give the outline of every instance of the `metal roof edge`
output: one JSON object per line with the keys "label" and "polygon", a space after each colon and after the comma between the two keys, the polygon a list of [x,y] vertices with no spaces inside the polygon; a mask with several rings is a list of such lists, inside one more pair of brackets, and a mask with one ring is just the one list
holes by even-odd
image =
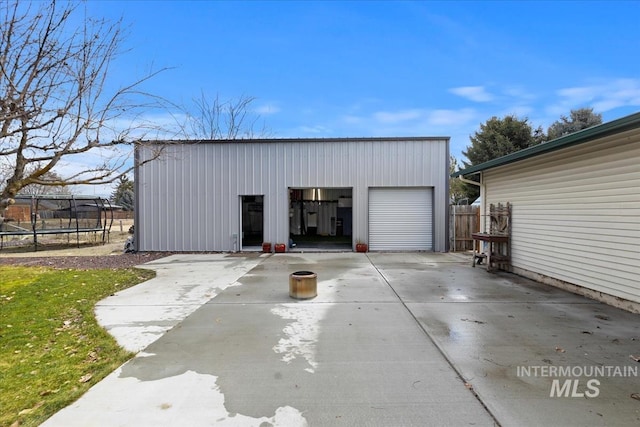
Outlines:
{"label": "metal roof edge", "polygon": [[234,143],[238,144],[247,143],[276,143],[280,142],[289,143],[337,142],[398,142],[421,141],[450,141],[450,136],[408,136],[406,137],[341,137],[319,138],[265,138],[253,139],[249,138],[229,139],[212,139],[176,140],[149,140],[141,141],[142,144],[189,144],[208,143],[212,144],[225,143]]}
{"label": "metal roof edge", "polygon": [[639,112],[598,125],[531,147],[491,160],[487,162],[458,171],[450,175],[453,178],[460,176],[473,174],[496,167],[512,163],[529,158],[591,141],[606,136],[636,128],[640,128],[640,112]]}
{"label": "metal roof edge", "polygon": [[41,194],[35,195],[19,194],[15,196],[14,195],[13,199],[30,199],[28,200],[35,199],[64,200],[66,199],[85,200],[108,199],[108,197],[95,195],[96,196],[86,195],[79,195],[67,194],[69,195],[61,194]]}

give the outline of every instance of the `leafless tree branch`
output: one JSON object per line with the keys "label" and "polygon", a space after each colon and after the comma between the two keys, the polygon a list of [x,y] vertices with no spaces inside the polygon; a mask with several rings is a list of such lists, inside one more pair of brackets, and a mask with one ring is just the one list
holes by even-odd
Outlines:
{"label": "leafless tree branch", "polygon": [[[27,2],[20,0],[0,1],[0,162],[2,166],[0,186],[0,213],[23,188],[31,184],[48,185],[104,184],[112,182],[133,169],[131,162],[124,159],[132,152],[131,147],[142,142],[147,132],[159,130],[152,124],[143,124],[138,120],[142,111],[163,106],[161,100],[140,90],[143,84],[165,69],[159,70],[113,90],[107,82],[110,68],[120,53],[123,40],[122,21],[111,22],[82,15],[81,3],[63,2]],[[96,152],[104,160],[99,164],[76,173],[53,172],[65,159]],[[72,17],[81,16],[83,24],[79,27],[74,26]],[[53,175],[60,179],[50,179]]]}
{"label": "leafless tree branch", "polygon": [[266,137],[270,135],[270,131],[263,125],[260,131],[256,132],[255,127],[260,119],[259,115],[252,111],[252,105],[257,98],[243,95],[236,99],[222,100],[218,94],[214,97],[209,97],[202,91],[200,97],[193,100],[193,108],[183,108],[187,118],[187,124],[184,128],[188,139],[217,140],[224,139],[230,140],[239,139],[248,139],[258,137]]}

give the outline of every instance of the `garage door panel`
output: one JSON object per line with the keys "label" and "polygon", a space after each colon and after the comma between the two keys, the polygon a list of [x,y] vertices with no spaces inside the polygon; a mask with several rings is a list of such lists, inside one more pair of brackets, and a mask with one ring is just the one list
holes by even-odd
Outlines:
{"label": "garage door panel", "polygon": [[371,188],[369,192],[369,246],[371,250],[433,250],[433,192],[431,188]]}

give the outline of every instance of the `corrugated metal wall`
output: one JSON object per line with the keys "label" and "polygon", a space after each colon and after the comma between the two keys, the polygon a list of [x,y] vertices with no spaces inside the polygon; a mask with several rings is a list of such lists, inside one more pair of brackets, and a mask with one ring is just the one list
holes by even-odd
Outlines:
{"label": "corrugated metal wall", "polygon": [[512,266],[632,301],[640,302],[640,140],[640,130],[631,131],[486,171],[483,176],[487,212],[490,203],[512,202]]}
{"label": "corrugated metal wall", "polygon": [[[434,251],[446,251],[446,240],[448,163],[448,138],[364,139],[287,140],[220,142],[166,145],[161,158],[138,167],[136,178],[137,215],[136,228],[138,251],[181,251],[236,250],[234,235],[240,234],[240,195],[264,195],[264,240],[274,243],[289,241],[288,188],[353,188],[353,238],[367,241],[368,187],[434,187]],[[152,157],[153,145],[137,151],[138,160],[142,162]]]}

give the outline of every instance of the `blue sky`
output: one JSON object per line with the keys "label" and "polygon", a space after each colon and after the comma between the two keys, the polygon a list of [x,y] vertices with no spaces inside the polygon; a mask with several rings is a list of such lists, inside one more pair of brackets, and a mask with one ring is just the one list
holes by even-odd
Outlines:
{"label": "blue sky", "polygon": [[545,128],[574,108],[593,107],[607,121],[640,111],[640,2],[609,1],[479,2],[253,1],[249,2],[123,1],[88,1],[88,13],[113,19],[122,17],[129,30],[124,44],[128,51],[121,56],[112,74],[114,83],[129,81],[159,67],[173,67],[144,85],[146,90],[180,104],[187,104],[202,91],[222,98],[255,97],[254,106],[275,137],[445,136],[451,136],[451,152],[460,160],[471,135],[490,117],[515,114]]}

